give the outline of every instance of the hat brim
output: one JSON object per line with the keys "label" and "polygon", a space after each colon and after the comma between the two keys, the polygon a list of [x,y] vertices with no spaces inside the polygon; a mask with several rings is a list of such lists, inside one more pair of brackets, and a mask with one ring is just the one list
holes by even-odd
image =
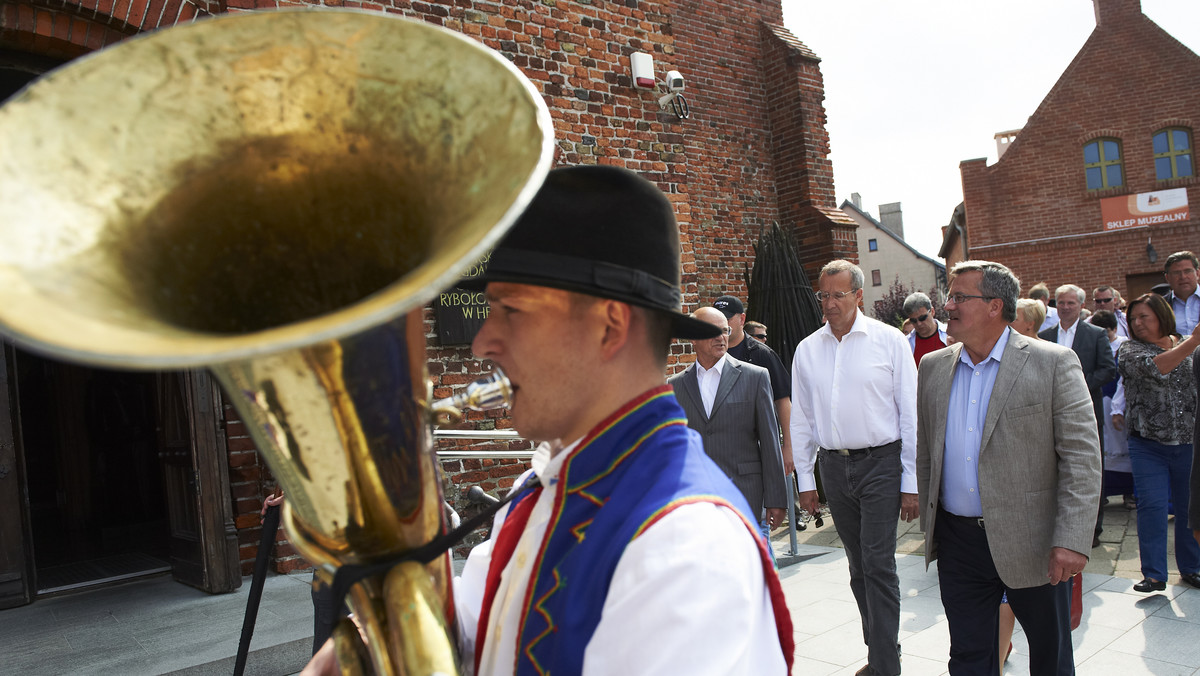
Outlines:
{"label": "hat brim", "polygon": [[474,277],[461,279],[456,286],[471,291],[483,291],[489,282],[499,282],[523,284],[561,289],[596,297],[613,299],[656,312],[670,317],[671,337],[692,340],[710,339],[717,337],[721,332],[717,326],[694,318],[683,313],[649,305],[643,299],[627,294],[600,291],[593,287],[531,273],[498,272],[487,270],[482,274]]}

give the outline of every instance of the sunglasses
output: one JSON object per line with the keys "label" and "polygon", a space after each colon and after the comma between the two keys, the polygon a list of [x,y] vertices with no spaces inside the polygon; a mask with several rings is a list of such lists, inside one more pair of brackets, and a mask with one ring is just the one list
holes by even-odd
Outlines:
{"label": "sunglasses", "polygon": [[917,323],[922,323],[928,319],[929,314],[927,313],[920,316],[914,320],[910,318],[910,321]]}
{"label": "sunglasses", "polygon": [[766,340],[768,334],[764,333],[759,333],[761,334],[748,334],[755,338],[759,340]]}

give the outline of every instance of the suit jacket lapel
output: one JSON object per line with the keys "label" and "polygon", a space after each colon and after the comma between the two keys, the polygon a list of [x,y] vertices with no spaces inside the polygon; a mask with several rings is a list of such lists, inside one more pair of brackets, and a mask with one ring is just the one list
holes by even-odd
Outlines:
{"label": "suit jacket lapel", "polygon": [[695,363],[692,363],[685,372],[682,379],[683,391],[690,401],[689,402],[692,408],[698,412],[706,422],[708,418],[705,414],[705,410],[698,383],[698,377]]}
{"label": "suit jacket lapel", "polygon": [[943,358],[938,364],[940,368],[931,374],[935,382],[940,382],[942,386],[935,388],[936,392],[933,412],[936,423],[933,427],[934,434],[930,451],[937,455],[931,456],[940,460],[943,453],[945,442],[945,435],[950,395],[954,377],[963,347],[960,342],[951,347],[951,352],[948,358]]}
{"label": "suit jacket lapel", "polygon": [[715,415],[717,411],[734,386],[741,375],[741,366],[731,358],[726,360],[726,365],[722,370],[721,377],[716,395],[715,394],[712,410],[712,415]]}
{"label": "suit jacket lapel", "polygon": [[984,452],[1000,416],[1006,407],[1007,401],[1029,357],[1027,349],[1029,339],[1013,331],[1002,355],[995,382],[990,397],[980,444],[980,456]]}

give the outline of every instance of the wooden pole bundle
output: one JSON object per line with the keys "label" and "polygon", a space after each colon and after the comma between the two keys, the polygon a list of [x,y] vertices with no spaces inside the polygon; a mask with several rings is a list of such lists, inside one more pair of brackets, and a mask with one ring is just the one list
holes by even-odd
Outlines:
{"label": "wooden pole bundle", "polygon": [[753,268],[744,272],[748,291],[747,304],[747,319],[762,323],[768,327],[768,344],[780,357],[786,366],[790,367],[794,351],[798,343],[822,325],[822,312],[812,287],[803,269],[792,239],[776,222],[755,244],[755,257]]}

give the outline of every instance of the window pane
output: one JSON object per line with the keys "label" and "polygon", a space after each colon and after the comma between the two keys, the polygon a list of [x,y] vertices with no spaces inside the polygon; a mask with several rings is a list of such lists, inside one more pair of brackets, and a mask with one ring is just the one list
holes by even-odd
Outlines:
{"label": "window pane", "polygon": [[1098,142],[1092,142],[1084,146],[1084,158],[1086,164],[1094,164],[1100,162],[1099,153],[1099,146]]}
{"label": "window pane", "polygon": [[881,286],[881,271],[877,269],[872,271],[872,282],[873,286]]}
{"label": "window pane", "polygon": [[1155,159],[1156,180],[1162,180],[1172,178],[1171,163],[1170,157],[1160,157]]}
{"label": "window pane", "polygon": [[868,243],[869,251],[877,251],[877,240],[873,239],[869,239]]}
{"label": "window pane", "polygon": [[1156,154],[1167,153],[1170,149],[1168,142],[1168,132],[1165,131],[1154,134],[1153,138],[1153,152]]}
{"label": "window pane", "polygon": [[1087,189],[1091,190],[1103,188],[1101,168],[1096,167],[1086,169]]}
{"label": "window pane", "polygon": [[1120,159],[1119,147],[1117,143],[1112,141],[1103,141],[1103,159],[1106,161],[1115,161]]}
{"label": "window pane", "polygon": [[1116,187],[1122,185],[1122,177],[1121,166],[1119,165],[1110,165],[1106,167],[1106,172],[1107,182],[1106,187]]}
{"label": "window pane", "polygon": [[1188,135],[1186,131],[1180,130],[1173,130],[1172,133],[1174,143],[1172,149],[1176,151],[1181,151],[1189,149]]}
{"label": "window pane", "polygon": [[1193,176],[1194,172],[1192,164],[1192,158],[1191,154],[1183,154],[1176,157],[1176,165],[1178,172],[1177,176]]}

